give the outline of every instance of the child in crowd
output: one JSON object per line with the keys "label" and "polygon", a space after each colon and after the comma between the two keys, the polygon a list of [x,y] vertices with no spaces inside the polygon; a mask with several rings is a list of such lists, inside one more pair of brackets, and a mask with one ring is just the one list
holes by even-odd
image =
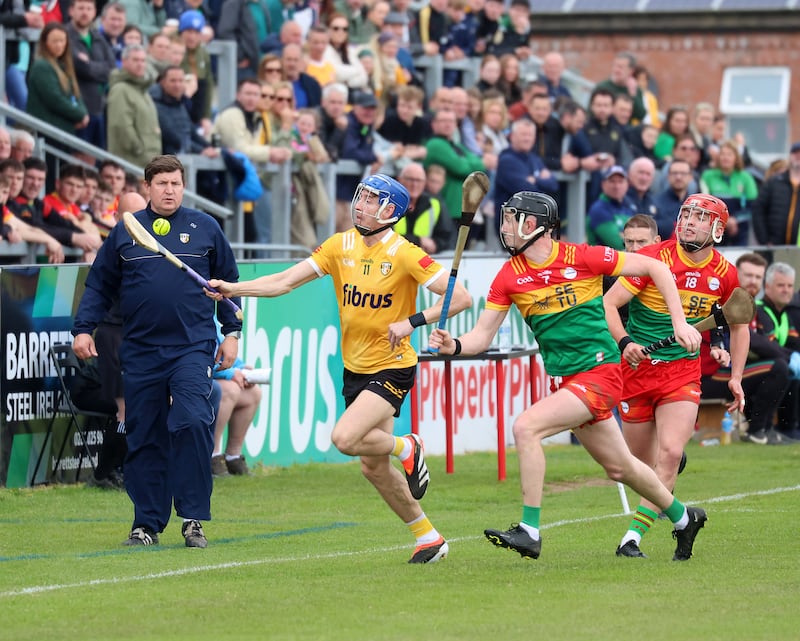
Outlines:
{"label": "child in crowd", "polygon": [[445,168],[439,165],[433,164],[426,169],[426,191],[433,196],[439,197],[445,184],[446,176],[446,172]]}
{"label": "child in crowd", "polygon": [[91,205],[91,210],[94,222],[102,237],[106,237],[117,221],[115,216],[116,212],[115,204],[116,200],[110,185],[101,179],[98,183]]}

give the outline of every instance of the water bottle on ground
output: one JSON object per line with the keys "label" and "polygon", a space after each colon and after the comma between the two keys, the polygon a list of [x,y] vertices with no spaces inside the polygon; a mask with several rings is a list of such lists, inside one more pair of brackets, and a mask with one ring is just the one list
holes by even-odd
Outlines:
{"label": "water bottle on ground", "polygon": [[729,412],[726,411],[723,418],[721,422],[721,444],[726,445],[730,444],[732,435],[733,427],[733,420]]}

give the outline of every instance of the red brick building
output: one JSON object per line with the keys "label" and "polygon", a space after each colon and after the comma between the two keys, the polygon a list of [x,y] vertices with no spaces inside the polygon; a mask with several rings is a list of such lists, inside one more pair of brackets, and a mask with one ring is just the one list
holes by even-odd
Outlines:
{"label": "red brick building", "polygon": [[673,13],[659,12],[637,13],[537,13],[534,1],[532,21],[534,54],[540,57],[552,49],[564,55],[567,68],[595,82],[607,78],[613,57],[619,51],[629,51],[647,68],[658,87],[660,109],[665,112],[670,106],[681,105],[691,107],[699,102],[709,102],[719,108],[723,72],[727,67],[768,66],[788,67],[791,72],[788,139],[800,141],[800,10],[721,11]]}

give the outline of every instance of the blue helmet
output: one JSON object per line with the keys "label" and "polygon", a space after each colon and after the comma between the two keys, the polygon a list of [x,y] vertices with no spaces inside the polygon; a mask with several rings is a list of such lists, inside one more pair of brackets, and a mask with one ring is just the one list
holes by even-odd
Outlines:
{"label": "blue helmet", "polygon": [[[395,179],[383,174],[374,174],[364,178],[358,185],[351,204],[351,215],[355,224],[355,213],[354,208],[360,197],[361,192],[365,190],[375,194],[378,198],[379,206],[375,216],[381,227],[372,230],[355,225],[357,230],[363,235],[370,235],[383,230],[399,221],[406,214],[410,201],[410,196],[406,188]],[[393,210],[389,216],[384,218],[384,213],[389,205],[393,205]]]}

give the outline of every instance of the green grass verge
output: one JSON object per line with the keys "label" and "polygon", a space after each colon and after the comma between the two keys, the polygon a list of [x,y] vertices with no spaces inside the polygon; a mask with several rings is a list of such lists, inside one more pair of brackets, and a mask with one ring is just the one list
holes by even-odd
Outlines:
{"label": "green grass verge", "polygon": [[691,443],[687,471],[678,479],[678,497],[706,508],[710,519],[698,538],[693,559],[683,564],[670,561],[674,547],[669,523],[661,520],[641,544],[649,560],[619,559],[613,553],[630,518],[622,515],[616,486],[598,479],[601,470],[580,447],[549,447],[541,559],[533,562],[490,545],[481,535],[484,527],[505,527],[521,516],[516,457],[509,451],[509,480],[498,484],[493,454],[471,454],[456,458],[456,474],[447,476],[441,456],[429,459],[433,484],[422,505],[436,526],[452,542],[449,559],[430,566],[407,565],[414,541],[361,475],[357,464],[296,466],[288,469],[259,469],[252,477],[217,479],[212,501],[214,520],[205,526],[210,543],[206,550],[184,549],[177,518],[169,525],[158,547],[131,549],[120,545],[130,527],[131,507],[126,494],[72,486],[0,491],[0,636],[6,640],[105,639],[448,640],[520,639],[612,641],[642,637],[663,640],[789,640],[799,635],[800,547],[795,526],[800,485],[800,446],[765,447],[740,444],[706,449]]}

